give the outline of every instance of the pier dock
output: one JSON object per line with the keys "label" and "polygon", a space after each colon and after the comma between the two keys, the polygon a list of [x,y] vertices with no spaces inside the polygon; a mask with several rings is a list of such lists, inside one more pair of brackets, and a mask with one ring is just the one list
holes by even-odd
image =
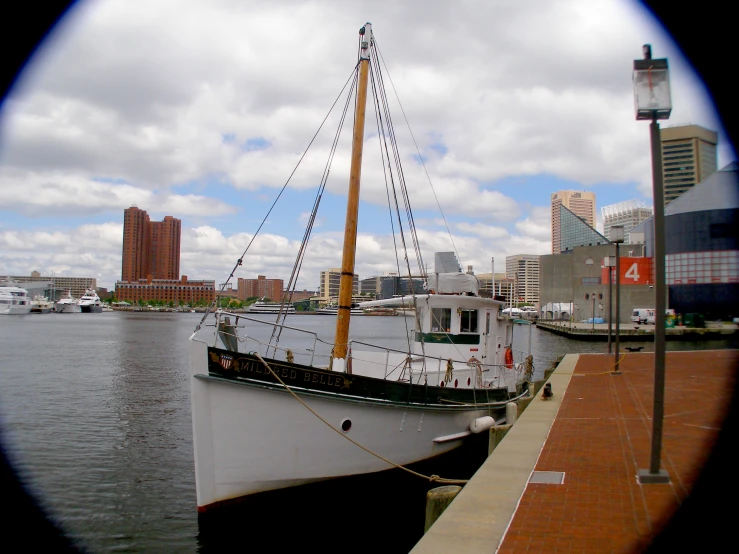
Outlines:
{"label": "pier dock", "polygon": [[[475,475],[412,550],[412,554],[503,552],[626,552],[645,551],[689,497],[719,435],[734,392],[739,350],[667,352],[661,468],[669,472],[669,484],[638,484],[637,472],[650,466],[654,365],[653,353],[629,353],[621,360],[620,375],[612,375],[613,358],[602,355],[566,355],[548,379],[553,395],[545,400],[540,390]],[[699,521],[680,520],[676,528],[684,546],[690,543],[707,547],[723,544],[732,510],[721,506],[735,502],[736,483],[735,474],[708,475],[721,484],[713,493],[726,501],[706,505]],[[716,520],[713,529],[699,526],[708,519]]]}
{"label": "pier dock", "polygon": [[[739,325],[732,323],[721,323],[700,328],[680,326],[665,329],[665,340],[677,341],[722,340],[739,336]],[[608,324],[576,323],[548,321],[540,321],[535,324],[537,328],[576,340],[605,342],[608,338]],[[632,342],[643,341],[654,342],[654,325],[630,323],[621,323],[619,331],[620,340]],[[612,327],[612,339],[615,340],[615,323]]]}

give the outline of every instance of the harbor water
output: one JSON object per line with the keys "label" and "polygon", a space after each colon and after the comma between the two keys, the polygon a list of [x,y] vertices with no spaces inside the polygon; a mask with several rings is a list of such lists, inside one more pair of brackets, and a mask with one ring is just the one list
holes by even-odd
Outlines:
{"label": "harbor water", "polygon": [[[203,314],[181,313],[106,312],[98,314],[35,314],[0,317],[0,426],[3,448],[21,478],[54,521],[79,546],[93,552],[124,551],[211,552],[236,546],[241,550],[292,550],[408,552],[423,533],[425,493],[435,485],[396,469],[372,475],[339,479],[257,495],[241,505],[200,521],[196,511],[189,394],[187,341]],[[538,379],[558,355],[573,352],[605,352],[606,344],[574,341],[531,328],[532,351]],[[403,350],[409,317],[355,317],[351,325],[351,336]],[[477,440],[441,459],[418,464],[417,471],[454,478],[469,478],[484,459],[487,444]],[[287,324],[311,328],[324,340],[332,340],[335,316],[289,315]],[[667,343],[668,350],[735,347],[721,340],[699,343]],[[526,350],[529,338],[528,327],[516,327],[513,349]],[[638,343],[648,352],[652,344]]]}

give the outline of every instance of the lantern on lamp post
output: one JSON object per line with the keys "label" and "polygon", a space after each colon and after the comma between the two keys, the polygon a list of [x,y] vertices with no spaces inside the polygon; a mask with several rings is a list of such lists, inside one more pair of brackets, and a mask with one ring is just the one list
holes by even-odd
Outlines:
{"label": "lantern on lamp post", "polygon": [[660,467],[663,416],[664,411],[665,359],[665,311],[666,307],[665,268],[665,231],[662,153],[658,120],[670,118],[671,102],[667,59],[652,59],[651,45],[643,45],[644,60],[634,60],[633,82],[634,86],[636,120],[651,120],[650,129],[654,207],[654,241],[655,297],[654,397],[652,441],[649,470],[639,469],[638,477],[639,483],[669,483],[669,474]]}

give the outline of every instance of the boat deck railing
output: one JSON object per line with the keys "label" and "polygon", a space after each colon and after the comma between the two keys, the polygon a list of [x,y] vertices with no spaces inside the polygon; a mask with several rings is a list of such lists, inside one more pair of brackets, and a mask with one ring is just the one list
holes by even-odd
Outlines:
{"label": "boat deck railing", "polygon": [[[428,365],[435,365],[437,374],[445,373],[449,357],[414,354],[409,352],[355,340],[349,340],[349,349],[352,359],[360,360],[364,363],[373,364],[379,363],[369,360],[363,360],[352,353],[355,344],[385,352],[384,373],[384,379],[401,367],[396,362],[398,358],[397,355],[391,364],[391,354],[398,354],[404,357],[402,364],[409,359],[410,363],[424,361],[426,365],[425,372],[429,371]],[[460,370],[459,366],[479,367],[482,373],[495,369],[500,376],[504,370],[509,371],[510,367],[504,364],[488,364],[474,358],[467,360],[451,358],[456,371]],[[523,371],[529,354],[523,351],[511,349],[514,357],[513,368],[519,371]]]}
{"label": "boat deck railing", "polygon": [[[320,339],[315,332],[287,325],[264,321],[243,315],[220,310],[215,313],[217,330],[214,339],[214,346],[220,341],[225,347],[233,351],[247,352],[262,349],[262,353],[269,355],[269,351],[274,352],[270,357],[275,357],[278,350],[287,360],[292,352],[310,356],[308,364],[313,367],[316,357],[328,359],[325,367],[329,365],[330,355],[317,354],[317,346],[322,343],[328,351],[333,347],[332,343]],[[446,372],[449,357],[425,355],[373,344],[357,340],[349,340],[349,356],[353,361],[365,364],[383,365],[383,378],[387,379],[400,369],[401,375],[406,362],[410,360],[411,370],[414,362],[424,362],[423,374],[434,370],[429,366],[435,366],[435,372],[440,375]],[[236,329],[246,329],[245,325],[238,325],[241,320],[247,321],[271,328],[299,333],[308,337],[309,348],[302,348],[297,353],[294,349],[282,347],[275,341],[266,341],[254,335],[244,334],[240,336]],[[475,358],[467,359],[452,359],[453,371],[467,370],[471,371],[478,370],[482,374],[494,370],[499,377],[512,368],[505,364],[489,364]],[[513,369],[522,376],[525,372],[528,352],[513,350]],[[365,359],[355,353],[355,345],[384,352],[384,361]],[[234,317],[235,321],[231,324],[230,317]],[[272,333],[272,337],[280,335]]]}
{"label": "boat deck railing", "polygon": [[[316,346],[318,342],[325,342],[318,338],[317,333],[303,329],[273,322],[268,322],[243,315],[222,311],[216,313],[217,324],[216,343],[219,337],[223,345],[232,350],[246,352],[253,350],[249,345],[257,345],[264,348],[268,351],[271,349],[283,352],[286,356],[291,349],[282,347],[275,342],[263,340],[257,337],[246,334],[239,336],[235,329],[245,329],[245,325],[238,325],[241,319],[282,331],[284,329],[308,336],[312,347],[304,350],[310,352],[310,365],[313,365],[316,352]],[[230,316],[236,317],[234,323],[230,324]],[[242,343],[244,348],[239,348]]]}

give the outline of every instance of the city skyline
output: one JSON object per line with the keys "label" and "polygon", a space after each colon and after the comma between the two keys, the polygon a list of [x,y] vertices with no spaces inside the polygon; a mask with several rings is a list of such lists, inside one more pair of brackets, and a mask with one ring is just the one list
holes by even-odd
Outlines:
{"label": "city skyline", "polygon": [[[147,3],[134,21],[121,1],[78,6],[38,55],[4,107],[0,191],[4,206],[0,235],[0,273],[90,276],[109,290],[120,277],[123,225],[120,213],[134,203],[156,220],[168,215],[182,220],[181,274],[223,283],[351,70],[357,30],[366,19],[371,21],[447,221],[434,211],[434,196],[410,191],[425,264],[431,268],[434,253],[456,250],[461,267],[490,272],[490,260],[517,254],[547,254],[551,244],[549,195],[556,190],[589,190],[596,194],[599,207],[636,197],[652,204],[648,133],[633,117],[631,66],[645,42],[652,44],[655,57],[669,57],[674,110],[663,129],[687,120],[719,132],[719,167],[733,160],[732,149],[703,88],[670,39],[638,3],[607,1],[596,12],[578,0],[556,8],[547,3],[508,7],[505,17],[496,17],[496,7],[482,2],[455,9],[451,27],[446,7],[378,2],[374,6],[313,4],[296,8],[246,1],[251,13],[195,2],[180,11],[164,0]],[[320,156],[306,159],[308,174],[296,174],[283,204],[271,216],[235,277],[268,275],[288,280],[317,182],[311,171],[323,164]],[[339,266],[348,153],[336,159],[297,289],[314,289],[321,270]],[[373,163],[377,149],[366,149],[356,273],[363,277],[397,270],[390,235],[377,222],[387,220],[387,209],[374,202],[385,195]],[[425,179],[406,129],[397,126],[410,184]],[[204,22],[200,39],[184,43],[192,21]],[[311,43],[310,58],[286,54]],[[318,29],[319,39],[284,30]],[[444,235],[448,223],[454,242]]]}

